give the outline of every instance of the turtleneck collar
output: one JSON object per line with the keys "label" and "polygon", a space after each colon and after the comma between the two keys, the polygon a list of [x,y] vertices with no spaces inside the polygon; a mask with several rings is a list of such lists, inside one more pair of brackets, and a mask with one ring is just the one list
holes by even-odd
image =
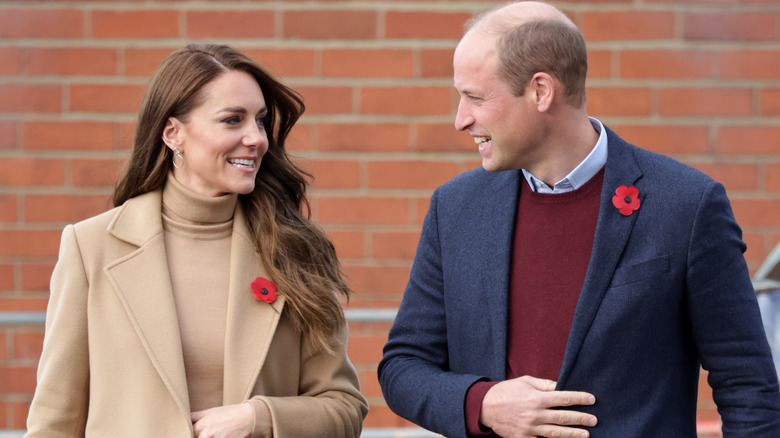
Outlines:
{"label": "turtleneck collar", "polygon": [[195,224],[216,224],[228,222],[232,219],[238,198],[238,194],[228,194],[216,197],[208,197],[197,194],[182,185],[169,172],[162,194],[162,211],[163,215],[180,222]]}

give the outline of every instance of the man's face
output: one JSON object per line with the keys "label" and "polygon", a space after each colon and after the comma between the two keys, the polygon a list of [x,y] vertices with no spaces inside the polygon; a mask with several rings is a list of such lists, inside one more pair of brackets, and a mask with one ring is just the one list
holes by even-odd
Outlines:
{"label": "man's face", "polygon": [[467,130],[479,146],[483,167],[490,171],[529,168],[540,159],[541,146],[539,140],[541,127],[537,126],[538,117],[532,91],[526,91],[523,96],[514,96],[508,83],[498,75],[499,60],[496,51],[494,38],[478,31],[470,31],[464,37],[456,49],[454,57],[454,85],[460,96],[455,123],[455,128],[460,131]]}

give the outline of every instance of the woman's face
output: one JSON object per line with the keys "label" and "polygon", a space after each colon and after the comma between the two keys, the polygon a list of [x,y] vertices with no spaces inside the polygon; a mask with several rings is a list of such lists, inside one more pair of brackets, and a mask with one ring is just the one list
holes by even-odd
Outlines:
{"label": "woman's face", "polygon": [[177,157],[176,162],[181,167],[172,169],[174,177],[188,189],[205,196],[217,196],[228,193],[246,194],[253,191],[258,170],[263,156],[268,148],[268,140],[264,125],[267,109],[262,92],[256,80],[247,73],[239,71],[228,71],[215,78],[201,90],[201,103],[181,119],[170,117],[163,132],[163,140],[170,149],[180,147],[183,158],[183,165]]}

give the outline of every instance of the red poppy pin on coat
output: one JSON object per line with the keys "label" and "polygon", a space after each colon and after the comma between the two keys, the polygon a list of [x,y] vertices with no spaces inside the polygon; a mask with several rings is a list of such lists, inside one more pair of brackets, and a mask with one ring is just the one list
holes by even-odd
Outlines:
{"label": "red poppy pin on coat", "polygon": [[634,186],[629,187],[622,185],[616,189],[615,195],[612,199],[613,204],[623,215],[628,216],[640,208],[640,200],[638,197],[638,189]]}
{"label": "red poppy pin on coat", "polygon": [[252,292],[255,299],[266,302],[279,314],[278,310],[272,304],[277,298],[277,288],[275,284],[266,278],[258,277],[251,283]]}

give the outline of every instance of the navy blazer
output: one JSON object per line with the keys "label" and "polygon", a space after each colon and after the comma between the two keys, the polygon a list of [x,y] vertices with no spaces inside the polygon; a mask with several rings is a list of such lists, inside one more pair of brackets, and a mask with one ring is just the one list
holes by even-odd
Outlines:
{"label": "navy blazer", "polygon": [[[696,437],[697,386],[700,366],[709,371],[709,381],[722,420],[724,437],[780,437],[780,398],[778,383],[743,254],[745,247],[723,186],[702,173],[673,159],[629,145],[608,128],[608,155],[591,258],[572,323],[556,388],[591,392],[597,398],[594,406],[572,408],[597,415],[598,425],[590,429],[592,437]],[[505,380],[507,315],[512,241],[520,184],[525,184],[521,171],[487,172],[481,168],[462,174],[437,189],[432,196],[409,281],[377,372],[388,407],[401,416],[448,437],[466,437],[464,402],[467,389],[478,380]],[[624,217],[611,202],[617,186],[637,186],[642,207]]]}

